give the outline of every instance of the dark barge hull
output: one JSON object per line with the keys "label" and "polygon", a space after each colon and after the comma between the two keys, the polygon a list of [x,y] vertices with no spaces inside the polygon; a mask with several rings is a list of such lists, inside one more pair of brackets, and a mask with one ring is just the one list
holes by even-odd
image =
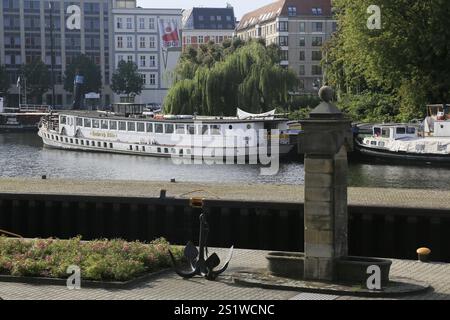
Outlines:
{"label": "dark barge hull", "polygon": [[427,164],[434,163],[444,165],[450,165],[450,154],[445,155],[429,154],[411,154],[403,151],[395,152],[387,150],[383,150],[371,148],[364,146],[355,141],[355,152],[360,156],[367,159],[383,161],[384,162],[393,162],[405,164],[411,163],[412,164]]}

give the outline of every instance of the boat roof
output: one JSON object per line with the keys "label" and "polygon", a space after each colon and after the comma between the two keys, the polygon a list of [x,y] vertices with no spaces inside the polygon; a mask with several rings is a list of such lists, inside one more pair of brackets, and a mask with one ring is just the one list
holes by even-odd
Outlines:
{"label": "boat roof", "polygon": [[421,124],[413,123],[388,123],[386,124],[377,124],[373,125],[373,128],[378,127],[388,128],[401,127],[416,127],[420,125]]}
{"label": "boat roof", "polygon": [[204,122],[211,123],[247,123],[284,122],[289,120],[285,118],[263,118],[247,119],[243,120],[236,117],[213,117],[199,116],[188,119],[179,118],[175,119],[157,119],[143,116],[139,117],[127,117],[123,115],[119,115],[109,112],[86,111],[74,110],[69,110],[65,111],[59,111],[53,114],[67,115],[71,116],[104,119],[120,120],[129,121],[144,121],[159,122],[182,123]]}

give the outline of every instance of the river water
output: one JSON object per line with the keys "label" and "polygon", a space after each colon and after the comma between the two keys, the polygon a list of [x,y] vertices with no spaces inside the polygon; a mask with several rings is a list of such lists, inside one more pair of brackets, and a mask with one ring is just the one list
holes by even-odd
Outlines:
{"label": "river water", "polygon": [[[278,174],[273,176],[264,176],[260,174],[260,167],[255,165],[176,165],[170,159],[136,156],[96,153],[66,151],[44,148],[39,137],[33,133],[2,133],[0,137],[0,177],[31,177],[38,178],[45,174],[50,177],[57,178],[89,180],[134,180],[169,181],[173,178],[181,182],[251,183],[292,184],[304,184],[304,168],[301,162],[294,160],[286,160],[281,163]],[[357,187],[415,188],[440,189],[450,190],[450,167],[388,165],[380,164],[366,164],[351,162],[349,166],[349,185]]]}

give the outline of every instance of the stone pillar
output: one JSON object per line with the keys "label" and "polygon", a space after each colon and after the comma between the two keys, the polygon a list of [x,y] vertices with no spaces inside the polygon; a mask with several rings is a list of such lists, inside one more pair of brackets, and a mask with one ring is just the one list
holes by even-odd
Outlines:
{"label": "stone pillar", "polygon": [[347,234],[348,225],[347,206],[347,150],[352,146],[351,125],[350,120],[344,118],[343,114],[331,103],[333,92],[330,87],[324,87],[319,90],[319,95],[323,102],[310,113],[309,119],[302,121],[304,133],[300,140],[300,151],[305,154],[305,210],[304,215],[305,237],[304,241],[305,251],[304,278],[310,280],[332,281],[335,277],[335,271],[334,264],[335,260],[348,255]]}

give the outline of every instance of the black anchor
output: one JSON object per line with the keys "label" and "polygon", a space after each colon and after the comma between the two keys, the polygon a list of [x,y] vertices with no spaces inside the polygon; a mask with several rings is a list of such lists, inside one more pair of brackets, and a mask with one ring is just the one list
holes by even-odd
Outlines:
{"label": "black anchor", "polygon": [[200,216],[200,226],[199,247],[199,251],[192,242],[188,243],[184,250],[184,254],[190,266],[191,270],[189,271],[183,271],[177,267],[177,263],[171,251],[169,249],[169,253],[176,273],[180,276],[186,279],[199,275],[203,276],[208,280],[214,280],[227,269],[233,253],[234,245],[230,250],[226,262],[220,270],[213,270],[220,264],[220,260],[217,254],[215,253],[208,257],[207,240],[209,230],[209,226],[206,217],[206,213],[202,213]]}

